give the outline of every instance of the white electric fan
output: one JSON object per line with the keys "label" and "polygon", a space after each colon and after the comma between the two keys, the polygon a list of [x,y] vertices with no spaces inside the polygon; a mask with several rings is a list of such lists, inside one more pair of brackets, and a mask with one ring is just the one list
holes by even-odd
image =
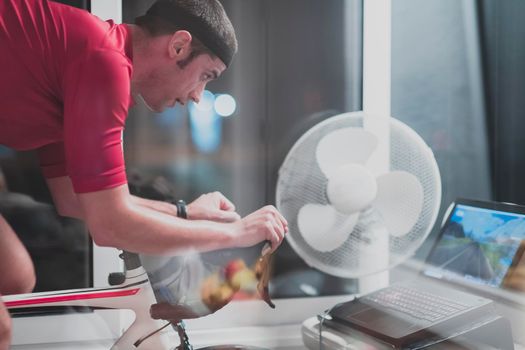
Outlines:
{"label": "white electric fan", "polygon": [[298,139],[287,155],[279,171],[276,193],[276,205],[289,222],[288,241],[292,247],[307,264],[324,272],[338,277],[353,278],[363,277],[389,269],[411,256],[429,234],[438,214],[441,197],[441,184],[438,167],[432,152],[419,135],[399,120],[389,117],[389,170],[381,174],[374,171],[368,162],[377,149],[378,138],[363,127],[365,118],[370,117],[363,112],[352,112],[331,117],[314,126]]}

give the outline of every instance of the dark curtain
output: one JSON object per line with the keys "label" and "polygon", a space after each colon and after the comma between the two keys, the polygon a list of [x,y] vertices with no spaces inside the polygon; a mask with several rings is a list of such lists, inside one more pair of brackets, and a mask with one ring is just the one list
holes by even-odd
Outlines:
{"label": "dark curtain", "polygon": [[525,131],[525,46],[522,41],[525,36],[525,22],[523,18],[525,11],[525,2],[521,0],[480,0],[478,2],[484,74],[485,84],[485,94],[491,156],[491,169],[493,181],[494,200],[525,204],[525,187],[522,182],[525,177],[525,139],[523,135]]}

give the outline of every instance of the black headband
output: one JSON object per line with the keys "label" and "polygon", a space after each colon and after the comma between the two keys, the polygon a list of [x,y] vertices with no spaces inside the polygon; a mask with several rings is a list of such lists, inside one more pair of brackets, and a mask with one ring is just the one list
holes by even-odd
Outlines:
{"label": "black headband", "polygon": [[226,66],[229,66],[235,52],[233,48],[229,47],[225,42],[208,23],[201,18],[187,11],[173,2],[167,1],[156,1],[151,7],[146,14],[161,18],[173,24],[182,30],[186,30],[196,37],[214,54],[221,59]]}

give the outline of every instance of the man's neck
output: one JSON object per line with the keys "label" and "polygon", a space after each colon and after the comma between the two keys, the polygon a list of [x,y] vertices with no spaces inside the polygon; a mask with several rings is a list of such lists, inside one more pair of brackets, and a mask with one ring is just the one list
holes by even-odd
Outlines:
{"label": "man's neck", "polygon": [[132,41],[133,59],[133,70],[131,84],[131,91],[133,95],[135,89],[134,82],[140,80],[144,73],[144,55],[147,50],[148,40],[148,36],[142,28],[136,25],[128,24]]}

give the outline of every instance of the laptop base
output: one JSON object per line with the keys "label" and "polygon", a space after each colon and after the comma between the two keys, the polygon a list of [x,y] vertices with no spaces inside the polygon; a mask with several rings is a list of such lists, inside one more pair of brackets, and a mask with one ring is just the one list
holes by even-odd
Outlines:
{"label": "laptop base", "polygon": [[510,324],[508,320],[498,315],[492,315],[482,320],[466,325],[445,337],[430,337],[405,346],[396,346],[331,320],[325,319],[322,325],[322,337],[319,336],[320,322],[320,317],[313,317],[304,321],[302,327],[302,336],[304,345],[309,349],[316,350],[322,348],[327,350],[372,349],[378,350],[389,349],[413,349],[438,350],[471,349],[490,350],[495,349],[514,350],[514,346]]}

